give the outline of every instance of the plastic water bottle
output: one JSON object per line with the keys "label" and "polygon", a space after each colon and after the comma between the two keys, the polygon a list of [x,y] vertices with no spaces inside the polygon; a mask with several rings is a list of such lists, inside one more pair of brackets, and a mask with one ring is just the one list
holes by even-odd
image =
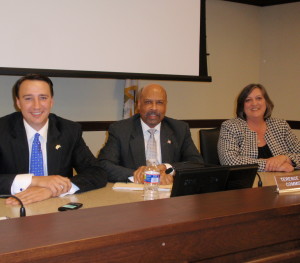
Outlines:
{"label": "plastic water bottle", "polygon": [[147,160],[147,166],[144,173],[144,200],[152,200],[157,199],[159,198],[159,194],[158,189],[160,182],[160,172],[157,166],[157,165],[156,161],[151,159],[152,160]]}

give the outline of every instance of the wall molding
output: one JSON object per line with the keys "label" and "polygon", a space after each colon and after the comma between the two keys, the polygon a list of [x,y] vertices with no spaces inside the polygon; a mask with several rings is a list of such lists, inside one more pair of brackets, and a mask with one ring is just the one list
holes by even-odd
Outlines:
{"label": "wall molding", "polygon": [[[212,128],[221,126],[222,122],[226,120],[227,119],[198,119],[194,120],[182,120],[188,123],[190,128]],[[107,131],[108,129],[110,124],[111,124],[116,121],[78,121],[78,122],[81,126],[83,131]],[[296,121],[288,120],[287,121],[293,130],[294,129],[300,130],[300,121]]]}

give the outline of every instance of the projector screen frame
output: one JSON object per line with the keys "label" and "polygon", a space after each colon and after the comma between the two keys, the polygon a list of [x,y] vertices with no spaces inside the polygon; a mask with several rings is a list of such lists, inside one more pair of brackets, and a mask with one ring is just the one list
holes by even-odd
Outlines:
{"label": "projector screen frame", "polygon": [[206,35],[206,0],[201,0],[200,9],[200,29],[199,52],[199,76],[185,75],[152,74],[142,73],[120,72],[97,71],[75,70],[66,70],[50,69],[28,68],[4,67],[0,67],[0,75],[6,75],[21,76],[32,73],[37,73],[46,75],[50,77],[82,78],[96,78],[119,79],[140,79],[159,80],[190,81],[194,81],[211,82],[212,80],[211,76],[208,76],[207,64],[207,60]]}

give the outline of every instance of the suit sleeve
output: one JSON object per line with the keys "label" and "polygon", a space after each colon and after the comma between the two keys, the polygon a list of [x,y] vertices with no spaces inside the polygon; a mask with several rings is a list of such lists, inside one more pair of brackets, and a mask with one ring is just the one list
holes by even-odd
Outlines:
{"label": "suit sleeve", "polygon": [[109,134],[108,139],[105,145],[101,150],[98,157],[99,165],[107,172],[108,176],[108,181],[113,182],[127,182],[129,176],[133,176],[134,169],[127,168],[121,165],[122,162],[121,157],[121,148],[122,146],[120,138],[118,134],[118,129],[111,125],[108,132]]}
{"label": "suit sleeve", "polygon": [[190,130],[188,125],[186,125],[185,128],[185,134],[183,143],[181,151],[181,162],[191,161],[192,162],[203,162],[203,159],[195,145],[192,139]]}
{"label": "suit sleeve", "polygon": [[72,157],[72,167],[76,170],[77,174],[70,180],[81,189],[77,193],[91,190],[103,187],[107,184],[107,176],[104,170],[98,165],[97,160],[88,147],[84,141],[82,137],[82,133],[81,129],[78,129],[76,139],[75,146],[73,150]]}
{"label": "suit sleeve", "polygon": [[178,133],[177,140],[180,146],[179,152],[179,156],[175,158],[177,160],[173,160],[176,162],[171,163],[172,166],[178,168],[182,166],[185,162],[192,162],[203,163],[203,159],[201,155],[195,145],[191,136],[191,133],[189,127],[187,123],[183,123],[185,124],[180,128],[181,132]]}
{"label": "suit sleeve", "polygon": [[14,180],[16,176],[16,174],[1,174],[0,177],[0,194],[4,194],[9,195],[11,194],[11,187]]}
{"label": "suit sleeve", "polygon": [[[26,166],[26,161],[27,161],[24,157],[26,150],[27,144],[23,144],[21,139],[16,135],[15,129],[17,129],[17,135],[22,134],[22,129],[23,121],[18,121],[15,116],[20,114],[15,113],[15,114],[10,115],[0,118],[0,194],[11,194],[11,187],[16,176],[18,172],[21,173],[27,173],[23,169],[24,166]],[[15,154],[20,154],[19,159],[25,163],[20,164],[17,159]],[[20,146],[20,149],[18,149],[14,146]],[[14,134],[14,137],[11,135]]]}

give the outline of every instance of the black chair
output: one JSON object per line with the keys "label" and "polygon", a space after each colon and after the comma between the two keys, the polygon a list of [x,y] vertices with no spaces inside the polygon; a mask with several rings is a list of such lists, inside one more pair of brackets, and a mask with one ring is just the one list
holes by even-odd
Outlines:
{"label": "black chair", "polygon": [[217,146],[219,137],[220,129],[218,128],[214,128],[212,129],[202,129],[199,131],[200,139],[200,149],[204,162],[204,163],[211,164],[220,165],[220,163],[218,155]]}

